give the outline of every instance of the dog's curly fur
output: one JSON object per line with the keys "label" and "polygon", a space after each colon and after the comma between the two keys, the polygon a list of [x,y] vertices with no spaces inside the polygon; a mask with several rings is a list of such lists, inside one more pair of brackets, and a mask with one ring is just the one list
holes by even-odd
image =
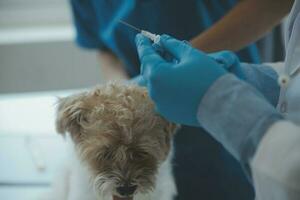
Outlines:
{"label": "dog's curly fur", "polygon": [[[158,184],[157,175],[163,171],[162,168],[166,168],[171,175],[170,158],[172,137],[176,130],[177,125],[169,122],[155,112],[154,105],[148,96],[146,89],[134,85],[117,83],[110,83],[99,86],[92,90],[67,97],[59,100],[58,104],[56,126],[58,132],[63,134],[68,132],[72,139],[79,159],[87,168],[91,178],[96,195],[101,199],[111,199],[113,195],[124,199],[129,197],[118,193],[116,188],[124,186],[136,186],[135,196],[141,195],[155,191]],[[173,198],[175,191],[172,195],[168,195],[168,200]],[[167,165],[169,167],[161,167]],[[170,185],[174,185],[173,181]]]}

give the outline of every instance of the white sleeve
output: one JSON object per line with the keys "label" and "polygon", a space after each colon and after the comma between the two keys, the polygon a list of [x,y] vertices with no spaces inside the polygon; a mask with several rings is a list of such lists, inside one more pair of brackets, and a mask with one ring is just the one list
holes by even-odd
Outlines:
{"label": "white sleeve", "polygon": [[270,127],[262,139],[255,154],[251,163],[252,175],[256,191],[256,196],[257,200],[299,200],[300,196],[300,127],[290,122],[284,121],[279,121]]}

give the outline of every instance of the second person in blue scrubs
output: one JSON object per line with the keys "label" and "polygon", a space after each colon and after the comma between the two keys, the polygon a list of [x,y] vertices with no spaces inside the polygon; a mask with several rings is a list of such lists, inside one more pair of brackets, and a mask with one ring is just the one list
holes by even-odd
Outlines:
{"label": "second person in blue scrubs", "polygon": [[[260,60],[256,44],[245,45],[254,41],[264,33],[278,23],[281,18],[288,12],[288,7],[284,13],[282,7],[286,6],[286,0],[273,0],[272,6],[265,3],[271,0],[244,0],[240,2],[235,0],[188,0],[184,1],[176,0],[71,0],[72,7],[77,35],[77,42],[81,47],[98,50],[104,68],[109,69],[115,68],[120,73],[124,73],[129,79],[138,75],[140,71],[140,65],[135,46],[134,39],[137,32],[118,23],[119,18],[135,26],[157,34],[166,33],[182,40],[190,40],[193,46],[208,52],[224,49],[235,50],[242,61],[256,63]],[[201,129],[187,126],[183,126],[175,138],[175,149],[174,170],[178,193],[178,200],[196,199],[219,200],[247,200],[254,199],[254,193],[238,162],[217,142]],[[263,21],[256,22],[264,15]],[[279,4],[281,9],[277,9]]]}

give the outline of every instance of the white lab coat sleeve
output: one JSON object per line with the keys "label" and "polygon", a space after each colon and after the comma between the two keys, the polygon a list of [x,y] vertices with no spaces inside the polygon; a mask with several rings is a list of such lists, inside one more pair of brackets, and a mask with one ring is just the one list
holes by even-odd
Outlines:
{"label": "white lab coat sleeve", "polygon": [[270,104],[260,92],[250,85],[231,74],[227,74],[218,79],[207,91],[199,105],[198,112],[198,119],[202,127],[205,129],[218,141],[237,159],[241,162],[249,174],[249,163],[252,158],[261,139],[268,128],[274,123],[283,118],[281,114]]}
{"label": "white lab coat sleeve", "polygon": [[288,121],[280,121],[271,126],[264,135],[251,162],[252,176],[256,191],[256,196],[257,200],[300,200],[300,131],[300,127]]}

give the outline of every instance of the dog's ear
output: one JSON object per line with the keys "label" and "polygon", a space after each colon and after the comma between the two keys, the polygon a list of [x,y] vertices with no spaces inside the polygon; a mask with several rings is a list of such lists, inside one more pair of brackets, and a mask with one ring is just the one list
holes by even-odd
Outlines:
{"label": "dog's ear", "polygon": [[81,133],[81,126],[84,122],[85,124],[86,119],[85,115],[86,111],[83,106],[82,98],[83,97],[79,95],[75,96],[76,95],[68,97],[59,99],[58,102],[56,117],[56,128],[57,132],[63,134],[67,132],[69,132],[73,138],[78,137]]}
{"label": "dog's ear", "polygon": [[175,134],[179,127],[179,125],[169,122],[168,122],[166,126],[164,127],[164,131],[171,137]]}
{"label": "dog's ear", "polygon": [[168,121],[165,127],[164,126],[164,131],[166,134],[166,139],[165,137],[166,143],[169,147],[170,144],[170,140],[171,142],[172,138],[175,134],[179,128],[180,126],[176,124],[169,122]]}

